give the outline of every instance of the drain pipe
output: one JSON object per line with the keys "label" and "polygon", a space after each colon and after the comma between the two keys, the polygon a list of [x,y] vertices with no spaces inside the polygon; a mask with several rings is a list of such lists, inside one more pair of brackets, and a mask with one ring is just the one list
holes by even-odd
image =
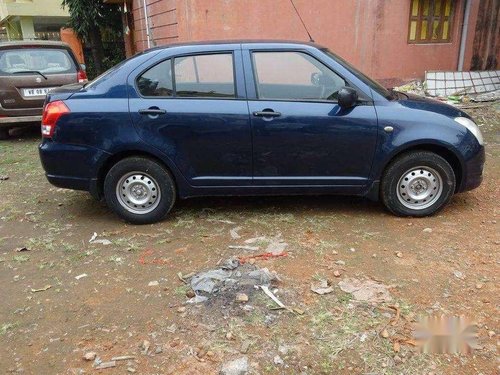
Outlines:
{"label": "drain pipe", "polygon": [[147,12],[146,0],[143,0],[143,9],[145,21],[145,28],[147,40],[147,45],[148,49],[151,48],[151,40],[149,23],[148,10]]}
{"label": "drain pipe", "polygon": [[470,14],[471,5],[472,1],[470,0],[465,0],[465,8],[464,12],[462,32],[460,44],[459,55],[458,67],[458,71],[463,71],[463,69],[465,54],[466,45],[468,30]]}

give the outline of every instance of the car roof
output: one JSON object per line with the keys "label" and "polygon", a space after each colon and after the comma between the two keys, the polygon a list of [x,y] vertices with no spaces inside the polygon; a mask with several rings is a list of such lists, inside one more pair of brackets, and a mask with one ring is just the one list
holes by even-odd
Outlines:
{"label": "car roof", "polygon": [[71,48],[67,43],[59,41],[32,40],[24,40],[22,41],[18,41],[0,42],[0,49],[4,48],[19,47],[41,47],[39,48],[46,47],[53,48],[57,47],[64,48]]}
{"label": "car roof", "polygon": [[287,45],[308,46],[317,48],[321,49],[326,48],[312,41],[307,42],[303,41],[289,40],[258,39],[236,39],[234,40],[214,40],[202,41],[184,42],[174,43],[153,47],[146,51],[167,49],[169,48],[187,46],[200,46],[223,45],[235,45],[258,44],[271,44],[275,45],[280,44]]}

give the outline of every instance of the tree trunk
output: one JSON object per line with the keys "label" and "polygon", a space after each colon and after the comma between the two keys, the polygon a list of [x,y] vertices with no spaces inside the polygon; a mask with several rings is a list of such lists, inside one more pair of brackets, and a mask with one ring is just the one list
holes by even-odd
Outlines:
{"label": "tree trunk", "polygon": [[102,63],[104,56],[104,50],[99,27],[96,27],[92,29],[89,35],[91,46],[94,66],[98,75],[103,72],[103,67]]}

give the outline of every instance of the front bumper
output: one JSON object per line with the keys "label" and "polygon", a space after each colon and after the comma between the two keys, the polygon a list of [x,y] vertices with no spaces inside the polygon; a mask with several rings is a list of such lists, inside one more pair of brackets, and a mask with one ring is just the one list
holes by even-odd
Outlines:
{"label": "front bumper", "polygon": [[41,124],[42,116],[43,115],[34,115],[32,116],[20,116],[4,117],[0,117],[0,127],[5,127],[14,125],[18,125],[26,123],[26,124],[31,123],[36,123]]}
{"label": "front bumper", "polygon": [[483,178],[483,172],[485,160],[485,150],[484,146],[481,146],[480,150],[471,158],[466,162],[464,173],[459,191],[462,192],[472,190],[480,186],[482,182]]}

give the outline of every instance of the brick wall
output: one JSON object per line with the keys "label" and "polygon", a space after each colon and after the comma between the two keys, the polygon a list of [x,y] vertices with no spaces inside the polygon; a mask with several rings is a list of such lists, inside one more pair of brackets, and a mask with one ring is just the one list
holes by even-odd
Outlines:
{"label": "brick wall", "polygon": [[[150,37],[150,46],[162,45],[174,42],[178,40],[178,24],[177,17],[176,0],[146,0],[147,12],[149,17]],[[143,0],[133,0],[132,7],[134,22],[134,41],[136,50],[140,51],[148,48],[145,16],[144,18]]]}

